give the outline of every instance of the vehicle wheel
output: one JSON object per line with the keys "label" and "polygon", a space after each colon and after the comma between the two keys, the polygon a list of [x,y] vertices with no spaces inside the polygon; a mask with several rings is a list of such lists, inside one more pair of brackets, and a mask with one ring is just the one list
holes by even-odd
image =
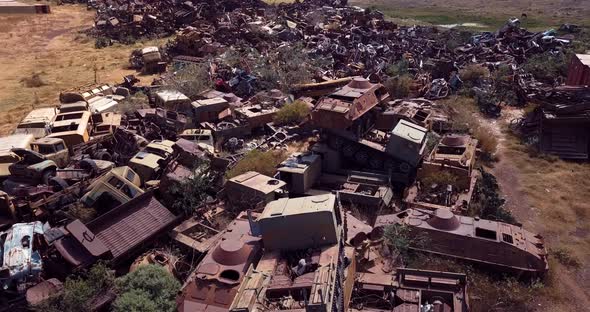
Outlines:
{"label": "vehicle wheel", "polygon": [[67,188],[69,186],[67,182],[63,179],[58,177],[51,177],[48,182],[48,185],[52,187],[54,192],[58,192],[63,190]]}
{"label": "vehicle wheel", "polygon": [[56,170],[54,169],[46,169],[42,174],[42,183],[46,185],[48,185],[50,179],[56,175]]}
{"label": "vehicle wheel", "polygon": [[105,151],[100,151],[96,153],[93,158],[101,160],[110,161],[112,158],[111,154],[109,152]]}
{"label": "vehicle wheel", "polygon": [[85,170],[90,173],[93,173],[98,171],[98,167],[95,162],[91,159],[84,159],[80,161],[79,165],[81,169]]}
{"label": "vehicle wheel", "polygon": [[410,172],[411,167],[410,166],[408,163],[402,162],[399,167],[399,168],[402,173],[406,173]]}

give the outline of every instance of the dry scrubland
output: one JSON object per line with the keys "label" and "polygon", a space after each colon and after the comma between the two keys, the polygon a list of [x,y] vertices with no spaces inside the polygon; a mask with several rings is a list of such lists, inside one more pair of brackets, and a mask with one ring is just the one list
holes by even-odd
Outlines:
{"label": "dry scrubland", "polygon": [[121,82],[123,76],[134,73],[134,71],[126,69],[129,55],[132,49],[141,46],[113,46],[98,50],[94,48],[94,40],[78,32],[93,25],[94,12],[86,10],[82,5],[70,5],[60,6],[52,5],[52,15],[0,15],[0,63],[2,67],[0,73],[0,134],[8,134],[18,121],[33,107],[57,105],[59,92],[62,90],[94,82],[96,71],[97,81],[107,83]]}

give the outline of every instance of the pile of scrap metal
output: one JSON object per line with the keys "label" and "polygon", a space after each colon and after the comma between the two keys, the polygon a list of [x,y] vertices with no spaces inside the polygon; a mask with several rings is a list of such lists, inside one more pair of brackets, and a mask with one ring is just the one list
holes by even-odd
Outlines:
{"label": "pile of scrap metal", "polygon": [[520,131],[527,142],[536,145],[540,153],[555,155],[563,159],[590,160],[590,88],[586,86],[561,86],[553,88],[542,89],[533,100],[540,105],[533,112],[521,119],[514,120],[512,125],[516,130]]}
{"label": "pile of scrap metal", "polygon": [[103,0],[88,0],[88,6],[97,10],[94,27],[88,33],[96,37],[104,37],[126,43],[143,38],[161,37],[172,34],[178,27],[198,21],[214,19],[218,16],[242,7],[249,9],[253,9],[265,7],[265,3],[259,0],[238,1],[228,0],[212,2],[203,0],[197,0],[182,2],[174,2],[158,0],[147,3],[137,1],[131,2],[122,2]]}

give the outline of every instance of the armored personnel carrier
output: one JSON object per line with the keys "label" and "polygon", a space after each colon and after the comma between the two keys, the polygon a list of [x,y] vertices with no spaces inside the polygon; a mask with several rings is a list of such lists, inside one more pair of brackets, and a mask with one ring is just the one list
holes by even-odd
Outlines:
{"label": "armored personnel carrier", "polygon": [[396,224],[409,226],[413,234],[426,236],[426,243],[422,246],[413,246],[415,250],[461,259],[502,272],[529,277],[543,276],[548,270],[547,254],[542,236],[534,234],[518,226],[500,222],[469,217],[454,215],[450,210],[442,208],[434,212],[422,209],[409,209],[397,214],[379,216],[376,221],[375,228],[382,228],[387,225]]}

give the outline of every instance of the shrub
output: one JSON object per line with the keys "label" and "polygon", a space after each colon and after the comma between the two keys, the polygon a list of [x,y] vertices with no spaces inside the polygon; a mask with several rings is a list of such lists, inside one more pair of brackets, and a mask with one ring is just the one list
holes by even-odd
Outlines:
{"label": "shrub", "polygon": [[398,76],[406,75],[408,72],[409,64],[407,60],[402,58],[401,60],[397,62],[392,64],[387,68],[386,72],[388,75],[393,77]]}
{"label": "shrub", "polygon": [[167,80],[167,88],[179,91],[191,99],[194,99],[199,94],[211,87],[211,81],[209,75],[207,63],[201,63],[199,64],[191,64],[184,67],[177,71],[174,76]]}
{"label": "shrub", "polygon": [[476,64],[470,64],[459,71],[460,78],[465,82],[471,82],[473,83],[485,77],[489,76],[489,71],[486,67]]}
{"label": "shrub", "polygon": [[276,167],[288,157],[284,151],[267,151],[263,152],[258,150],[252,150],[245,155],[242,159],[238,161],[236,165],[230,170],[226,174],[229,179],[249,171],[255,171],[268,176],[273,176],[276,171]]}
{"label": "shrub", "polygon": [[567,267],[574,268],[578,268],[582,265],[581,264],[580,260],[572,254],[570,250],[561,247],[557,248],[554,248],[550,249],[550,254],[556,258],[561,264]]}
{"label": "shrub", "polygon": [[409,75],[404,75],[402,76],[389,78],[384,84],[388,91],[390,95],[396,98],[404,98],[409,96],[413,82],[413,78]]}
{"label": "shrub", "polygon": [[276,114],[274,118],[275,124],[280,125],[295,125],[303,122],[310,112],[308,105],[304,102],[298,100],[292,103],[284,105]]}
{"label": "shrub", "polygon": [[458,179],[456,175],[451,172],[440,170],[442,171],[434,172],[432,173],[422,179],[422,181],[426,187],[428,187],[435,184],[438,185],[451,185],[455,187]]}
{"label": "shrub", "polygon": [[201,206],[208,196],[207,191],[211,184],[211,179],[209,175],[209,163],[204,162],[195,165],[193,171],[195,174],[190,177],[185,179],[180,183],[176,183],[169,187],[169,193],[174,199],[172,207],[176,213],[190,216],[200,206]]}
{"label": "shrub", "polygon": [[64,290],[62,294],[51,299],[35,308],[38,311],[49,312],[73,312],[88,311],[90,301],[97,295],[110,289],[114,284],[114,277],[112,273],[104,263],[100,262],[92,267],[85,278],[77,277],[68,277],[64,284]]}
{"label": "shrub", "polygon": [[480,148],[487,158],[491,159],[496,152],[497,151],[498,141],[497,137],[492,130],[485,126],[480,125],[473,130],[473,135],[478,141],[479,148]]}
{"label": "shrub", "polygon": [[402,264],[407,263],[410,259],[410,248],[420,248],[427,245],[427,237],[421,234],[416,236],[416,233],[412,233],[409,226],[397,224],[385,226],[383,236],[385,244],[390,248],[393,253],[395,253],[394,260],[400,260]]}
{"label": "shrub", "polygon": [[556,78],[561,77],[566,77],[567,75],[569,56],[564,53],[559,53],[554,55],[546,51],[545,53],[534,55],[527,59],[523,67],[528,72],[532,74],[536,79],[547,82],[553,83]]}
{"label": "shrub", "polygon": [[504,207],[505,201],[500,195],[499,186],[496,177],[480,168],[481,177],[477,181],[474,192],[474,197],[470,206],[470,213],[474,216],[480,216],[485,219],[495,220],[513,224],[515,224],[516,220],[511,213],[511,212]]}
{"label": "shrub", "polygon": [[149,264],[140,267],[136,270],[116,280],[117,289],[120,294],[113,306],[115,312],[142,311],[152,311],[171,312],[176,310],[175,297],[181,286],[179,282],[161,266]]}

